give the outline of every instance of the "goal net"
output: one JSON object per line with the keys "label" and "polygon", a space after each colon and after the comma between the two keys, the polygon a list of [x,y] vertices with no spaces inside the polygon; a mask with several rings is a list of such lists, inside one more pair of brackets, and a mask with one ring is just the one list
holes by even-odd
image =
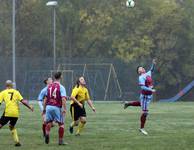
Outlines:
{"label": "goal net", "polygon": [[84,76],[86,80],[90,93],[92,99],[97,100],[117,100],[121,98],[122,94],[122,92],[119,81],[117,77],[117,73],[116,72],[113,64],[107,63],[103,63],[97,64],[93,63],[90,63],[86,64],[61,64],[59,65],[57,70],[62,72],[63,77],[62,78],[62,84],[64,84],[66,88],[69,95],[71,94],[71,90],[75,84],[75,80],[80,76]]}

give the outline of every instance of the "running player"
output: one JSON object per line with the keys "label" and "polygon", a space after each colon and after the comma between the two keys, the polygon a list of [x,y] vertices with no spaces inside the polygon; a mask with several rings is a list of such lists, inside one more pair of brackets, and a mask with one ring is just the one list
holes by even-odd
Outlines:
{"label": "running player", "polygon": [[20,144],[16,128],[15,127],[17,121],[19,117],[20,112],[19,111],[19,102],[21,102],[23,104],[32,111],[33,111],[33,107],[28,104],[26,100],[25,101],[18,90],[13,89],[13,84],[11,80],[7,80],[6,83],[6,89],[1,92],[0,95],[0,105],[3,101],[5,104],[5,109],[3,114],[0,120],[0,128],[1,128],[9,122],[9,128],[12,134],[13,138],[15,142],[15,146],[21,146],[21,144]]}
{"label": "running player", "polygon": [[76,133],[76,135],[80,135],[80,133],[84,127],[84,126],[86,123],[86,112],[84,106],[85,101],[87,101],[88,104],[94,112],[96,111],[91,100],[90,99],[89,93],[87,88],[86,87],[86,83],[84,77],[79,77],[79,78],[76,83],[76,86],[73,88],[71,96],[70,109],[71,114],[73,121],[70,126],[69,130],[72,135],[73,131],[73,128],[76,126],[78,126]]}
{"label": "running player", "polygon": [[63,139],[64,133],[64,116],[66,112],[66,91],[64,87],[60,83],[61,76],[61,72],[58,72],[54,74],[55,81],[47,87],[47,96],[44,101],[44,106],[43,113],[46,113],[46,128],[45,143],[47,144],[49,143],[50,135],[50,131],[52,124],[52,123],[54,120],[57,124],[58,122],[59,130],[58,128],[59,139],[59,143],[57,144],[62,145],[66,144],[68,143],[64,143]]}
{"label": "running player", "polygon": [[140,119],[141,125],[139,131],[145,135],[148,135],[144,128],[145,124],[148,114],[148,106],[151,101],[153,97],[153,94],[156,90],[153,88],[152,73],[153,72],[155,67],[156,61],[157,60],[153,59],[151,68],[147,73],[144,68],[145,67],[139,66],[137,68],[137,72],[139,75],[139,85],[141,88],[140,101],[136,101],[126,102],[124,104],[124,109],[125,109],[129,106],[137,106],[141,107],[142,111],[142,114]]}
{"label": "running player", "polygon": [[[46,98],[47,92],[47,88],[52,82],[52,78],[48,77],[50,78],[45,79],[44,82],[46,86],[47,87],[43,88],[39,94],[38,98],[38,102],[40,109],[41,112],[43,112],[43,103],[45,96]],[[45,132],[47,131],[45,131],[46,125],[45,114],[42,113],[42,128],[43,136],[45,136]]]}

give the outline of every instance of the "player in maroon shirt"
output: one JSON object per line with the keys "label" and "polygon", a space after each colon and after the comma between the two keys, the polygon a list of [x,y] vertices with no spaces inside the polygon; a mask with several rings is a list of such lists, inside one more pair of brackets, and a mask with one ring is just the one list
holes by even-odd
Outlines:
{"label": "player in maroon shirt", "polygon": [[46,128],[45,143],[47,144],[49,143],[49,139],[50,131],[52,124],[53,121],[57,122],[59,127],[58,131],[59,137],[59,145],[63,145],[68,143],[64,143],[63,139],[64,133],[64,116],[66,112],[66,91],[64,87],[60,83],[61,76],[61,72],[58,72],[54,75],[55,81],[47,87],[47,97],[44,101],[44,106],[43,113],[46,113]]}

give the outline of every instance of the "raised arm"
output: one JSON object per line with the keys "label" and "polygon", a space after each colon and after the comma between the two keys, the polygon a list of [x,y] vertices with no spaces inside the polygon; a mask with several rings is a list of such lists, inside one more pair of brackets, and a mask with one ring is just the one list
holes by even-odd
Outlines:
{"label": "raised arm", "polygon": [[152,63],[150,70],[152,72],[154,72],[156,63],[156,59],[154,59],[153,58]]}

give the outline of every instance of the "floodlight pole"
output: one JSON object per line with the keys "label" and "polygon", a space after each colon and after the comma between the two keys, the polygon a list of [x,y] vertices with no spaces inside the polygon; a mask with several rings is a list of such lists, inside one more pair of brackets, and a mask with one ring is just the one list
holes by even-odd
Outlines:
{"label": "floodlight pole", "polygon": [[54,56],[53,61],[53,67],[55,71],[56,69],[56,10],[54,6],[53,9],[53,58]]}
{"label": "floodlight pole", "polygon": [[15,23],[16,9],[16,0],[13,0],[12,3],[12,65],[13,73],[12,71],[13,78],[14,79],[12,79],[15,87],[16,89],[16,71],[15,67],[16,63],[15,58],[16,60],[15,55]]}
{"label": "floodlight pole", "polygon": [[58,2],[56,1],[50,1],[46,3],[46,6],[51,6],[53,10],[53,70],[56,70],[56,7],[58,4]]}

